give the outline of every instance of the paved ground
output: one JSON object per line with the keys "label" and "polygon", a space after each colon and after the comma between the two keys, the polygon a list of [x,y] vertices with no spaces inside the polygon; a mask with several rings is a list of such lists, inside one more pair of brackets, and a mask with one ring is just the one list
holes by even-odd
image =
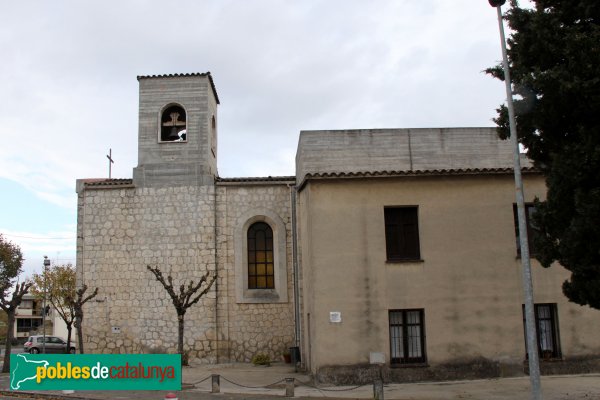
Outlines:
{"label": "paved ground", "polygon": [[[25,352],[24,351],[24,349],[22,345],[11,346],[11,354],[16,354]],[[4,357],[5,348],[3,344],[1,347],[0,345],[0,356]]]}
{"label": "paved ground", "polygon": [[[270,367],[259,367],[248,364],[223,364],[219,365],[199,365],[183,368],[183,383],[190,388],[176,393],[179,400],[230,399],[262,399],[272,396],[283,397],[285,393],[285,378],[295,378],[295,398],[306,399],[317,397],[335,399],[369,399],[373,397],[373,387],[369,385],[357,388],[347,387],[313,387],[307,375],[298,373],[288,364],[275,364]],[[504,400],[527,400],[531,397],[528,377],[467,381],[441,382],[385,385],[384,391],[386,400],[454,400],[459,399]],[[572,376],[554,376],[542,377],[543,400],[600,400],[600,374]],[[14,399],[16,394],[20,394],[22,398],[103,399],[135,400],[140,399],[164,399],[166,392],[146,391],[111,391],[107,392],[89,391],[80,391],[73,394],[65,394],[61,392],[40,392],[34,393],[8,392],[8,374],[0,374],[0,399]],[[211,394],[211,374],[220,374],[220,394]]]}

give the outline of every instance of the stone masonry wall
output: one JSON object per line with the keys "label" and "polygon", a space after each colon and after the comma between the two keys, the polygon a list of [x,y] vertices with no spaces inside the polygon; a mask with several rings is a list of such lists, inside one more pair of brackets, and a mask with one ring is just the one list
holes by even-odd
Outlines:
{"label": "stone masonry wall", "polygon": [[[198,279],[207,269],[214,272],[214,186],[197,187],[104,189],[100,190],[88,189],[79,192],[78,263],[78,279],[92,288],[98,287],[100,291],[96,301],[89,302],[85,308],[84,329],[86,352],[97,353],[175,352],[177,344],[177,321],[175,309],[163,287],[146,268],[147,265],[159,265],[165,274],[171,273],[176,283]],[[206,297],[188,310],[185,316],[185,347],[190,353],[190,357],[212,362],[216,360],[216,313],[215,286]]]}
{"label": "stone masonry wall", "polygon": [[[221,348],[221,355],[233,361],[249,362],[256,353],[266,353],[274,360],[280,360],[282,353],[294,344],[294,315],[293,308],[291,224],[290,189],[284,184],[276,185],[259,185],[219,186],[217,190],[219,202],[217,207],[218,215],[218,256],[220,267],[227,279],[227,288],[219,294],[219,309],[223,311],[223,318],[219,318],[219,331],[228,336],[228,343]],[[244,218],[249,215],[259,214],[265,209],[277,214],[285,224],[285,260],[287,271],[287,298],[284,302],[272,303],[240,303],[236,301],[235,285],[242,277],[235,275],[235,258],[241,256],[234,251],[236,227],[244,222]]]}
{"label": "stone masonry wall", "polygon": [[[89,187],[79,190],[78,241],[78,281],[100,290],[97,299],[86,304],[84,321],[85,351],[93,353],[130,353],[175,352],[177,345],[177,323],[176,312],[166,291],[147,269],[146,265],[158,265],[166,275],[171,272],[177,284],[197,279],[206,270],[215,271],[215,256],[218,279],[208,295],[189,309],[185,316],[185,350],[189,351],[190,358],[208,362],[249,361],[256,353],[265,353],[277,361],[286,349],[294,344],[294,326],[292,274],[290,192],[286,184],[267,185],[217,186],[154,188]],[[287,297],[280,302],[255,304],[237,303],[234,286],[242,278],[235,270],[235,233],[244,216],[265,210],[277,215],[285,225],[285,266],[287,270]],[[215,231],[215,206],[218,227]]]}

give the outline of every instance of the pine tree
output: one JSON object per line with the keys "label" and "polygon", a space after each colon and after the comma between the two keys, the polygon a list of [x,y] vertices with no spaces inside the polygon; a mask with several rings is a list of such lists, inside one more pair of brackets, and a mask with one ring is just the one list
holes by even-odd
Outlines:
{"label": "pine tree", "polygon": [[[512,32],[508,40],[508,56],[516,99],[515,107],[519,140],[525,147],[534,164],[546,176],[547,196],[545,201],[536,200],[536,213],[533,221],[539,230],[535,237],[536,257],[545,268],[557,261],[573,274],[563,285],[563,291],[570,301],[600,309],[600,25],[600,3],[596,0],[532,0],[533,8],[521,8],[515,0],[511,0],[509,9],[505,16]],[[500,106],[496,120],[500,137],[505,138],[509,136],[507,107]],[[502,66],[496,66],[486,71],[497,78],[503,79]]]}

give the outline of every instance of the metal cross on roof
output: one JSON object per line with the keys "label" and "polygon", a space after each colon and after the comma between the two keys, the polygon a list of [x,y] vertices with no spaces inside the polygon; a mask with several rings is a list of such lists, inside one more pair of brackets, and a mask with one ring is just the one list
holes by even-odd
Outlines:
{"label": "metal cross on roof", "polygon": [[106,155],[109,161],[109,179],[111,179],[111,168],[114,161],[112,158],[112,149],[109,149],[109,155]]}

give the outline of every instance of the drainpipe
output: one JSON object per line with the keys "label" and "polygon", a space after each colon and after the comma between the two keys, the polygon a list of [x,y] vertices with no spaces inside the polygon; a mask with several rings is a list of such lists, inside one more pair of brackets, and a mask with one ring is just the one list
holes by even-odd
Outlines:
{"label": "drainpipe", "polygon": [[297,218],[296,214],[297,210],[296,206],[297,196],[297,189],[295,185],[288,185],[290,189],[291,212],[292,226],[291,228],[292,232],[292,253],[293,275],[294,306],[295,328],[295,343],[296,347],[300,347],[300,340],[301,332],[300,325],[301,321],[300,316],[299,291],[298,265],[297,222]]}

